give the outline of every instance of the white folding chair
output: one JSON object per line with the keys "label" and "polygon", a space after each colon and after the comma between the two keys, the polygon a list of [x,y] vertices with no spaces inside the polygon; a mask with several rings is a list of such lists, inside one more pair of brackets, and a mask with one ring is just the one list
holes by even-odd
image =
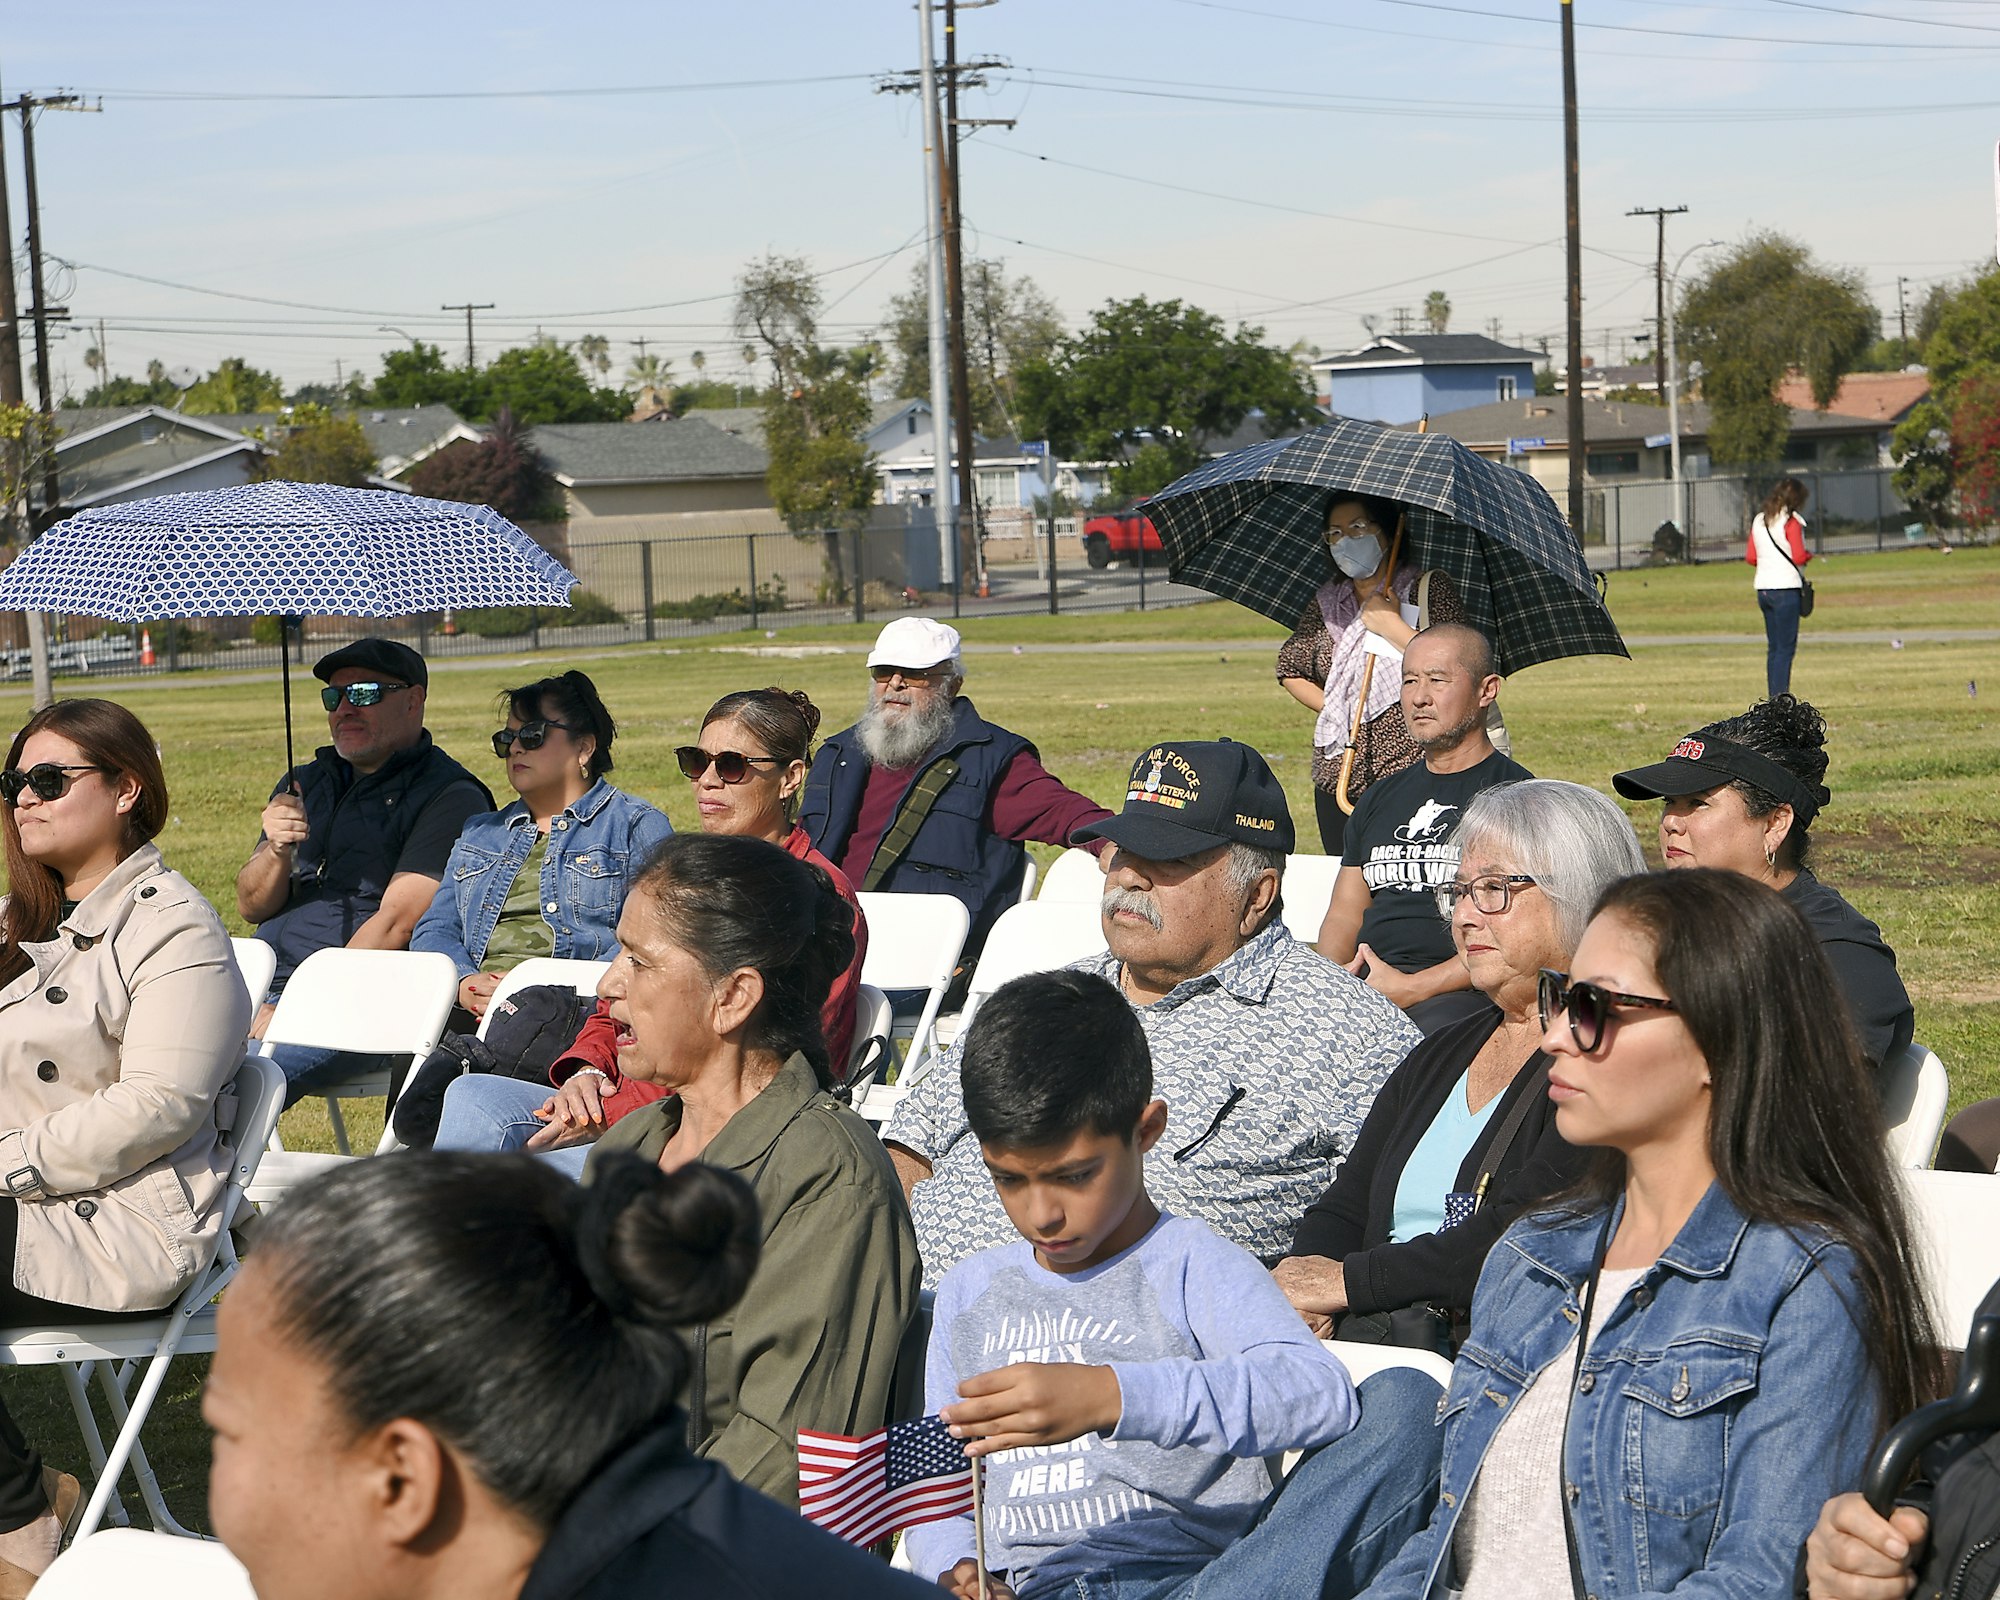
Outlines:
{"label": "white folding chair", "polygon": [[1928,1288],[1943,1342],[1952,1349],[1962,1348],[1980,1302],[2000,1279],[2000,1175],[1906,1168],[1900,1172],[1928,1279]]}
{"label": "white folding chair", "polygon": [[1282,881],[1283,921],[1295,939],[1316,947],[1326,914],[1331,902],[1341,862],[1339,857],[1294,854],[1287,857]]}
{"label": "white folding chair", "polygon": [[879,1086],[879,1079],[891,1058],[894,1023],[893,1007],[886,993],[871,984],[857,985],[855,1026],[844,1082],[845,1096],[851,1104],[856,1096],[866,1094],[871,1087]]}
{"label": "white folding chair", "polygon": [[257,1600],[246,1570],[221,1543],[208,1539],[182,1538],[130,1529],[112,1529],[76,1543],[56,1559],[35,1586],[36,1600],[112,1600],[116,1597],[145,1595],[150,1600]]}
{"label": "white folding chair", "polygon": [[[300,1045],[366,1054],[409,1055],[418,1063],[436,1047],[456,999],[459,980],[452,958],[441,953],[330,948],[311,953],[291,974],[264,1035],[265,1045]],[[337,1098],[389,1095],[391,1084],[387,1071],[362,1074],[324,1090],[339,1154],[351,1154]],[[381,1149],[394,1144],[386,1121]]]}
{"label": "white folding chair", "polygon": [[916,1023],[907,1030],[899,1024],[896,1035],[910,1039],[905,1065],[915,1067],[934,1047],[934,1026],[969,930],[969,915],[964,904],[949,894],[884,893],[860,892],[857,897],[868,926],[868,946],[861,974],[862,981],[886,992],[926,990],[926,998]]}
{"label": "white folding chair", "polygon": [[1889,1126],[1889,1149],[1892,1165],[1906,1168],[1930,1167],[1948,1110],[1949,1088],[1945,1067],[1934,1053],[1915,1041],[1884,1063],[1881,1072],[1881,1090],[1884,1113]]}
{"label": "white folding chair", "polygon": [[517,989],[539,985],[557,985],[570,987],[585,996],[595,995],[598,983],[611,965],[609,961],[550,957],[526,959],[504,974],[490,999],[477,1031],[479,1037],[484,1038],[495,1007]]}
{"label": "white folding chair", "polygon": [[230,941],[236,964],[255,1009],[263,1004],[275,975],[277,956],[275,948],[262,940],[233,936]]}
{"label": "white folding chair", "polygon": [[1021,888],[1016,903],[1025,903],[1034,898],[1038,876],[1038,866],[1031,854],[1026,861]]}
{"label": "white folding chair", "polygon": [[[215,1350],[215,1312],[212,1303],[240,1267],[232,1232],[285,1100],[286,1078],[270,1058],[252,1053],[218,1102],[218,1120],[228,1122],[222,1136],[232,1164],[219,1205],[224,1224],[215,1259],[197,1275],[171,1308],[146,1320],[98,1323],[79,1311],[76,1321],[55,1328],[0,1331],[0,1365],[59,1365],[97,1480],[77,1528],[78,1541],[94,1531],[109,1511],[119,1523],[126,1519],[115,1498],[118,1482],[129,1462],[156,1530],[179,1535],[190,1534],[170,1513],[140,1442],[141,1432],[175,1355]],[[118,1431],[107,1451],[90,1404],[86,1385],[94,1372]]]}
{"label": "white folding chair", "polygon": [[1070,846],[1053,862],[1043,877],[1038,898],[1044,902],[1064,900],[1085,900],[1095,903],[1101,900],[1104,889],[1104,873],[1098,857],[1092,851]]}

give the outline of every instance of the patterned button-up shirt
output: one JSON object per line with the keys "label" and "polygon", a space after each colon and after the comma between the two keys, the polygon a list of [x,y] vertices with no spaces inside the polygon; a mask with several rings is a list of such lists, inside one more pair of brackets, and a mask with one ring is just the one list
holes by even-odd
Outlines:
{"label": "patterned button-up shirt", "polygon": [[[1204,1220],[1225,1237],[1269,1261],[1285,1254],[1300,1216],[1330,1184],[1384,1081],[1420,1039],[1418,1032],[1390,1001],[1292,936],[1276,919],[1226,960],[1137,1011],[1152,1051],[1155,1095],[1169,1105],[1168,1131],[1146,1159],[1148,1192],[1161,1209]],[[956,1045],[899,1105],[883,1136],[929,1159],[934,1175],[915,1189],[912,1207],[927,1286],[966,1255],[1017,1237],[1001,1206],[964,1115]],[[1118,983],[1120,962],[1107,951],[1073,966]]]}

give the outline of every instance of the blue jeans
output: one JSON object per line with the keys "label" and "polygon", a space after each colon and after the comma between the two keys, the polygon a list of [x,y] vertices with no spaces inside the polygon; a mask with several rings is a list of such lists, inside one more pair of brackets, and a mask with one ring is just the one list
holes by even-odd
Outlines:
{"label": "blue jeans", "polygon": [[1792,669],[1799,634],[1802,591],[1796,588],[1757,590],[1758,602],[1764,618],[1767,640],[1767,694],[1773,697],[1789,692]]}
{"label": "blue jeans", "polygon": [[[468,1074],[453,1081],[447,1089],[434,1149],[491,1153],[522,1151],[530,1137],[546,1125],[532,1113],[547,1102],[551,1092],[547,1086],[489,1074]],[[591,1146],[587,1144],[533,1153],[578,1181]]]}
{"label": "blue jeans", "polygon": [[1257,1521],[1243,1538],[1196,1572],[1183,1563],[1132,1564],[1079,1579],[1051,1593],[1084,1600],[1352,1600],[1430,1519],[1437,1504],[1442,1436],[1435,1419],[1441,1391],[1434,1380],[1412,1369],[1391,1367],[1360,1385],[1361,1417],[1354,1429],[1305,1458],[1265,1504]]}

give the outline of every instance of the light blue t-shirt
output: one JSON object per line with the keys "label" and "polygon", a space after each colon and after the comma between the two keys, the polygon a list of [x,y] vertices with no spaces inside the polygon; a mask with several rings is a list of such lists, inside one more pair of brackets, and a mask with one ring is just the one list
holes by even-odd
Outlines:
{"label": "light blue t-shirt", "polygon": [[[1347,1370],[1316,1341],[1258,1261],[1198,1221],[1165,1215],[1141,1241],[1112,1259],[1078,1273],[1058,1274],[1040,1266],[1026,1241],[978,1252],[946,1272],[939,1284],[927,1363],[926,1412],[951,1404],[963,1379],[1021,1361],[1109,1365],[1119,1381],[1122,1415],[1114,1430],[1062,1444],[1000,1451],[988,1457],[985,1497],[988,1565],[1002,1569],[1024,1600],[1073,1589],[1076,1579],[1134,1562],[1183,1562],[1197,1572],[1249,1529],[1271,1483],[1260,1457],[1325,1443],[1352,1428],[1359,1411]],[[916,1572],[931,1580],[975,1551],[970,1518],[915,1526],[907,1535]]]}
{"label": "light blue t-shirt", "polygon": [[1439,1230],[1445,1219],[1445,1196],[1455,1188],[1460,1167],[1481,1135],[1503,1094],[1496,1094],[1476,1113],[1468,1109],[1467,1073],[1455,1085],[1406,1162],[1397,1186],[1389,1242],[1401,1243]]}

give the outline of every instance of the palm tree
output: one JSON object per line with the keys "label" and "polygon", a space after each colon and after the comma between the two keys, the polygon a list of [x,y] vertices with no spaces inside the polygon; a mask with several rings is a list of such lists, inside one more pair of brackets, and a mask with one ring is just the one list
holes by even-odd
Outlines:
{"label": "palm tree", "polygon": [[701,381],[708,360],[702,350],[696,350],[691,353],[690,360],[691,365],[697,374],[697,381]]}
{"label": "palm tree", "polygon": [[628,367],[628,375],[634,384],[642,387],[647,386],[660,387],[666,382],[669,363],[656,354],[643,354],[633,357]]}
{"label": "palm tree", "polygon": [[1444,334],[1447,330],[1452,310],[1451,303],[1443,290],[1433,290],[1427,296],[1423,310],[1423,317],[1429,331],[1433,334]]}
{"label": "palm tree", "polygon": [[576,343],[575,350],[578,358],[596,370],[600,376],[607,374],[611,366],[609,339],[600,335],[593,334],[581,337]]}

